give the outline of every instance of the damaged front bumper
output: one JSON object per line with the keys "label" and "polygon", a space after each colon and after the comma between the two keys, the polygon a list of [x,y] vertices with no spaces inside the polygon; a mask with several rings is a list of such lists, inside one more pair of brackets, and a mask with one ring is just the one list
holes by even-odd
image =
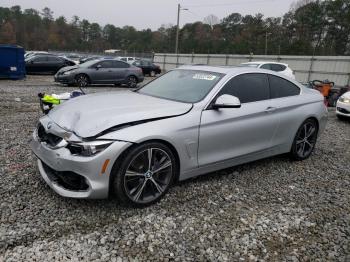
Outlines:
{"label": "damaged front bumper", "polygon": [[77,198],[91,198],[96,199],[107,198],[109,194],[109,188],[110,178],[114,162],[126,148],[132,144],[128,142],[115,141],[106,149],[96,155],[87,157],[85,156],[73,155],[69,149],[65,147],[54,148],[47,143],[41,141],[37,134],[37,130],[35,130],[30,143],[30,147],[38,159],[38,168],[41,175],[46,182],[55,192],[64,197]]}

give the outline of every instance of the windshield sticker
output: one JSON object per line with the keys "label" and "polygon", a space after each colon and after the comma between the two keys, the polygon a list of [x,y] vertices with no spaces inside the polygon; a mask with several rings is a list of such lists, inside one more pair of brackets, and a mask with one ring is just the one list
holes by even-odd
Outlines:
{"label": "windshield sticker", "polygon": [[193,77],[193,79],[197,79],[202,80],[212,81],[216,79],[217,77],[218,76],[207,74],[195,74]]}

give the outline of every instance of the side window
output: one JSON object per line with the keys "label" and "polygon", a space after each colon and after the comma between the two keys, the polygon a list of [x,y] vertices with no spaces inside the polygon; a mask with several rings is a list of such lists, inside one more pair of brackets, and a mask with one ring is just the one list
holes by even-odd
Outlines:
{"label": "side window", "polygon": [[286,68],[286,66],[278,64],[271,64],[271,70],[273,71],[280,72],[285,70]]}
{"label": "side window", "polygon": [[113,66],[113,65],[112,61],[102,61],[97,64],[102,66],[100,67],[102,68],[112,68]]}
{"label": "side window", "polygon": [[46,62],[47,61],[47,57],[45,56],[37,56],[39,57],[34,57],[32,61],[35,62],[39,63],[40,62]]}
{"label": "side window", "polygon": [[62,62],[62,60],[60,58],[52,56],[50,56],[49,58],[48,56],[48,61],[51,62]]}
{"label": "side window", "polygon": [[123,61],[127,61],[127,58],[122,58],[119,60]]}
{"label": "side window", "polygon": [[124,62],[118,61],[113,61],[113,67],[116,68],[129,68],[130,66],[130,65]]}
{"label": "side window", "polygon": [[271,98],[278,98],[292,96],[299,95],[300,93],[300,89],[294,84],[289,81],[279,77],[271,75],[268,75],[270,86],[271,94]]}
{"label": "side window", "polygon": [[259,68],[270,70],[273,70],[271,68],[271,64],[264,64]]}
{"label": "side window", "polygon": [[252,73],[248,74],[245,74],[237,76],[230,80],[223,88],[219,94],[227,94],[235,96],[239,98],[242,103],[246,103],[265,100],[269,99],[270,95],[268,78],[266,74],[261,74]]}

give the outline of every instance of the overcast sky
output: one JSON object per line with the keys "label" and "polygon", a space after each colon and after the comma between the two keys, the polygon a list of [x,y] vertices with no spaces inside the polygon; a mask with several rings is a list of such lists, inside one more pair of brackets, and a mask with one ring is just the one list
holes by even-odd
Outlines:
{"label": "overcast sky", "polygon": [[177,14],[177,3],[179,3],[190,11],[181,11],[180,26],[190,22],[203,21],[204,17],[210,14],[214,14],[220,19],[234,12],[238,12],[242,14],[251,14],[262,13],[266,16],[280,16],[289,10],[290,6],[296,0],[0,0],[0,6],[5,7],[9,7],[15,5],[20,5],[23,9],[32,8],[40,10],[48,6],[54,13],[54,18],[63,15],[70,21],[73,15],[78,15],[81,19],[85,18],[91,22],[98,22],[101,26],[109,23],[119,27],[126,25],[130,25],[140,29],[150,28],[154,30],[158,28],[163,24],[176,24]]}

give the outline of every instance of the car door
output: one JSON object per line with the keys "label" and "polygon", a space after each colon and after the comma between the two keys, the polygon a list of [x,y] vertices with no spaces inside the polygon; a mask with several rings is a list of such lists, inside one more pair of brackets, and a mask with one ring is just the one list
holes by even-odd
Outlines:
{"label": "car door", "polygon": [[115,69],[114,69],[117,84],[118,83],[123,82],[127,77],[129,72],[128,68],[131,66],[128,63],[116,60],[114,61],[113,61]]}
{"label": "car door", "polygon": [[151,70],[152,70],[151,65],[152,64],[148,61],[141,61],[141,66],[142,64],[144,74],[150,74]]}
{"label": "car door", "polygon": [[140,60],[139,61],[135,61],[132,65],[133,65],[142,69],[143,74],[145,74],[145,72]]}
{"label": "car door", "polygon": [[293,83],[284,78],[274,75],[268,74],[269,81],[271,93],[271,105],[276,108],[275,114],[277,114],[280,120],[278,128],[273,140],[273,146],[278,146],[288,144],[293,140],[297,129],[300,125],[300,113],[298,113],[300,106],[303,106],[303,101],[300,97],[301,89]]}
{"label": "car door", "polygon": [[202,166],[242,156],[246,156],[263,151],[271,147],[271,141],[276,131],[279,122],[279,118],[274,112],[275,108],[271,106],[270,93],[267,75],[258,73],[250,73],[237,76],[228,81],[216,97],[225,94],[236,96],[241,100],[241,108],[210,109],[210,107],[202,112],[199,136],[199,147],[198,156],[199,166]]}
{"label": "car door", "polygon": [[47,66],[48,66],[50,72],[56,73],[58,70],[64,66],[64,62],[63,59],[62,59],[58,57],[52,56],[48,56],[48,62]]}
{"label": "car door", "polygon": [[97,63],[92,66],[90,71],[89,76],[92,82],[98,84],[105,84],[114,83],[115,81],[114,69],[112,60],[104,60],[106,61],[101,61]]}

